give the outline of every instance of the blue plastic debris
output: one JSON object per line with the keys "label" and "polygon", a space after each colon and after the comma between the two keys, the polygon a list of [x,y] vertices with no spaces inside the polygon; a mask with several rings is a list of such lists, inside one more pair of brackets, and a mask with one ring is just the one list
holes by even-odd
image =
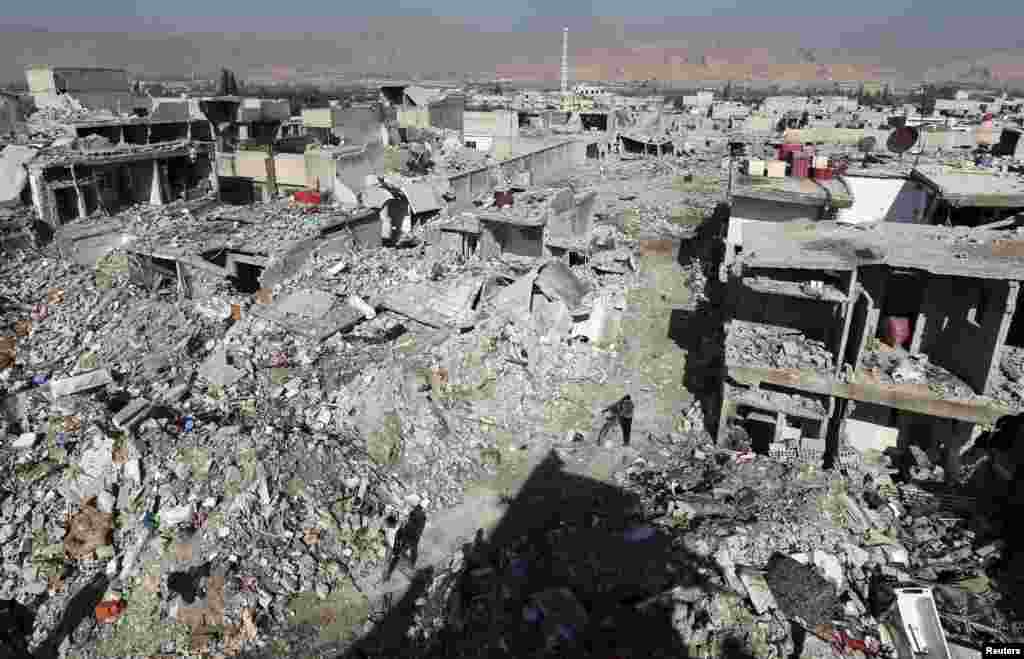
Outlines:
{"label": "blue plastic debris", "polygon": [[48,380],[48,376],[41,374],[40,375],[36,375],[32,377],[32,384],[35,386],[39,386],[44,385]]}
{"label": "blue plastic debris", "polygon": [[525,559],[517,558],[512,561],[510,565],[510,570],[512,575],[517,578],[525,578],[528,572],[528,563]]}
{"label": "blue plastic debris", "polygon": [[146,528],[150,530],[156,530],[159,524],[159,520],[156,514],[151,512],[148,512],[144,514],[143,523]]}
{"label": "blue plastic debris", "polygon": [[524,621],[534,624],[539,623],[543,618],[543,613],[538,607],[532,606],[525,606],[523,612]]}
{"label": "blue plastic debris", "polygon": [[195,421],[193,416],[187,415],[179,418],[178,423],[178,428],[180,432],[185,433],[191,433],[194,429]]}
{"label": "blue plastic debris", "polygon": [[66,434],[63,432],[58,432],[55,437],[55,442],[58,447],[63,447],[66,442]]}
{"label": "blue plastic debris", "polygon": [[576,634],[575,629],[573,626],[566,624],[559,624],[557,628],[559,637],[563,640],[570,642],[574,639]]}
{"label": "blue plastic debris", "polygon": [[625,540],[628,542],[641,542],[651,539],[655,534],[655,530],[652,526],[646,525],[629,528],[625,534]]}

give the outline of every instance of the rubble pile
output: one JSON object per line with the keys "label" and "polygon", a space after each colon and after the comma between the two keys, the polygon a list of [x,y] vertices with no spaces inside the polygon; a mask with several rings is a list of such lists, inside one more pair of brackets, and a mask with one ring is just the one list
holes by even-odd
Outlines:
{"label": "rubble pile", "polygon": [[729,363],[771,368],[811,369],[826,372],[832,367],[833,358],[824,342],[810,339],[797,330],[758,323],[737,320],[733,322],[726,347],[726,359]]}
{"label": "rubble pile", "polygon": [[[350,213],[277,201],[232,209],[204,200],[133,209],[88,228],[113,241],[96,262],[76,263],[63,251],[79,239],[72,222],[53,250],[16,252],[4,263],[0,283],[0,375],[4,389],[0,459],[0,599],[31,603],[36,618],[28,644],[44,656],[112,657],[201,656],[219,657],[308,656],[328,631],[341,650],[355,645],[371,656],[582,656],[717,656],[740,649],[755,657],[830,656],[836,647],[874,656],[891,650],[891,609],[879,605],[891,583],[931,585],[950,640],[998,640],[1010,621],[998,609],[997,566],[1008,547],[995,539],[999,529],[965,521],[962,507],[894,479],[942,480],[933,458],[910,451],[910,467],[892,468],[887,457],[849,461],[837,473],[714,445],[704,427],[706,404],[683,390],[684,369],[715,360],[710,329],[690,356],[667,331],[675,314],[709,304],[708,263],[695,258],[679,266],[674,238],[692,235],[721,193],[717,158],[703,155],[671,164],[632,159],[574,173],[572,189],[594,189],[607,212],[589,237],[588,259],[477,258],[436,239],[447,212],[417,227],[402,247],[363,248],[349,231],[332,232]],[[730,363],[826,371],[833,365],[823,343],[764,324],[734,326],[724,355]],[[195,265],[194,285],[143,285],[138,268],[145,255]],[[261,261],[258,291],[243,291],[239,277],[196,265],[200,256],[212,264],[230,250]],[[636,400],[619,443],[596,432],[626,393]],[[521,192],[503,213],[528,215],[546,207],[551,190]],[[476,538],[447,538],[493,513]],[[391,576],[409,587],[401,603],[392,601]],[[698,220],[672,220],[682,207],[701,210]],[[457,531],[433,525],[455,511]]]}
{"label": "rubble pile", "polygon": [[[612,504],[596,495],[593,510],[564,502],[547,524],[539,511],[529,532],[480,534],[427,582],[414,606],[407,638],[418,656],[467,656],[471,649],[488,648],[499,656],[601,656],[610,649],[628,656],[719,656],[730,647],[757,657],[789,656],[832,657],[836,651],[861,656],[897,656],[894,586],[932,587],[941,620],[950,643],[996,642],[1010,637],[1010,621],[996,608],[999,597],[989,576],[1006,545],[927,497],[915,486],[893,484],[881,466],[843,474],[822,472],[809,464],[783,465],[764,456],[719,449],[703,441],[677,436],[666,439],[676,457],[656,467],[639,457],[619,478],[619,487],[638,496],[634,504]],[[613,551],[622,551],[631,567],[610,557]]]}
{"label": "rubble pile", "polygon": [[879,342],[878,349],[866,352],[862,363],[864,368],[882,381],[896,384],[909,383],[927,383],[930,388],[945,397],[967,399],[978,397],[971,387],[948,371],[930,362],[926,354],[909,354],[900,350],[890,350]]}

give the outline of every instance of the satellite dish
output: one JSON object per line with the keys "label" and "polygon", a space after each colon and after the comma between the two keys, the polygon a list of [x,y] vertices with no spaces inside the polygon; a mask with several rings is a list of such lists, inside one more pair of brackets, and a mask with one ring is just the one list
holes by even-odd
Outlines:
{"label": "satellite dish", "polygon": [[902,154],[911,149],[919,138],[919,132],[915,127],[901,126],[893,130],[890,134],[887,140],[887,148],[891,153]]}

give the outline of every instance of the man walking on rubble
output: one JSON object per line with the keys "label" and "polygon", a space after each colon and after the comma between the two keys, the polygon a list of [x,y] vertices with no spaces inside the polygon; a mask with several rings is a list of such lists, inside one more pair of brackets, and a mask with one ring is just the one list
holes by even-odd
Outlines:
{"label": "man walking on rubble", "polygon": [[608,431],[618,422],[622,432],[624,446],[628,446],[630,442],[630,437],[634,406],[630,395],[628,394],[612,405],[601,411],[608,415],[607,419],[598,436],[598,444],[602,443]]}
{"label": "man walking on rubble", "polygon": [[389,558],[384,577],[384,581],[388,581],[402,557],[408,555],[411,567],[415,568],[418,558],[418,549],[426,524],[426,514],[422,504],[417,504],[410,513],[409,517],[406,522],[397,532],[394,542],[394,548]]}

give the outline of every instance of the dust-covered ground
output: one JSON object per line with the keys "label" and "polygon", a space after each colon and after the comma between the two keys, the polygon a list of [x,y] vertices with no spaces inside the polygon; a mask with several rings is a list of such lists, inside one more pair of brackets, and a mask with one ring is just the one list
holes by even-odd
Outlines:
{"label": "dust-covered ground", "polygon": [[[132,282],[130,262],[115,251],[90,268],[29,250],[7,254],[1,282],[5,402],[0,532],[3,554],[0,593],[31,617],[29,645],[36,657],[579,656],[829,656],[842,629],[873,653],[889,644],[877,599],[887,579],[933,583],[947,633],[963,642],[1007,634],[1014,612],[1000,607],[1006,550],[995,524],[974,522],[919,487],[912,502],[894,485],[882,456],[849,460],[842,472],[754,455],[741,442],[719,447],[710,441],[723,345],[717,263],[725,180],[720,153],[709,151],[681,158],[590,161],[561,184],[599,193],[589,261],[565,265],[467,258],[432,241],[428,229],[412,247],[364,249],[334,241],[273,288],[272,299],[383,299],[393,291],[414,290],[438,313],[454,298],[473,307],[453,325],[427,324],[378,304],[371,317],[322,341],[269,318],[260,299],[223,282],[187,301],[171,286],[149,290]],[[635,404],[629,442],[602,411],[628,394]],[[389,561],[389,517],[397,530],[399,555]],[[585,290],[582,314],[571,304],[568,286]]]}

